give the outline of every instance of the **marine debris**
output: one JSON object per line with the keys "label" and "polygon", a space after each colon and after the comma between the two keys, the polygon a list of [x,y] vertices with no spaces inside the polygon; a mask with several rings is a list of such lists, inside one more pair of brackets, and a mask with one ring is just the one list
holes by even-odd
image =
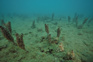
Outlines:
{"label": "marine debris", "polygon": [[35,21],[33,21],[31,28],[34,28],[32,29],[36,28]]}
{"label": "marine debris", "polygon": [[82,28],[86,22],[87,22],[88,18],[85,18],[83,22],[79,27],[78,25],[78,29],[82,29]]}
{"label": "marine debris", "polygon": [[16,33],[16,40],[17,44],[21,49],[25,50],[25,47],[23,39],[23,34],[19,35],[20,34]]}
{"label": "marine debris", "polygon": [[1,31],[4,37],[8,40],[14,43],[15,45],[14,41],[14,38],[13,37],[8,30],[1,26],[0,27]]}

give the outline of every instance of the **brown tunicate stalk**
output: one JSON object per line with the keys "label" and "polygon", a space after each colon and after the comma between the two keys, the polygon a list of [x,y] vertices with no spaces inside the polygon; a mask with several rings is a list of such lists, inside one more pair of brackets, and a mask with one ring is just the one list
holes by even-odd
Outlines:
{"label": "brown tunicate stalk", "polygon": [[75,22],[75,18],[73,18],[72,21],[73,24]]}
{"label": "brown tunicate stalk", "polygon": [[54,13],[52,13],[52,22],[54,19]]}
{"label": "brown tunicate stalk", "polygon": [[83,21],[82,25],[83,25],[87,22],[88,18],[87,18]]}
{"label": "brown tunicate stalk", "polygon": [[57,30],[57,37],[59,37],[61,33],[60,26]]}
{"label": "brown tunicate stalk", "polygon": [[72,23],[75,23],[76,21],[76,17],[78,16],[76,12],[72,21]]}
{"label": "brown tunicate stalk", "polygon": [[87,21],[88,19],[89,18],[85,18],[83,22],[79,27],[78,25],[78,29],[81,29]]}
{"label": "brown tunicate stalk", "polygon": [[93,18],[92,18],[88,21],[87,25],[89,26],[89,25],[93,20]]}
{"label": "brown tunicate stalk", "polygon": [[8,29],[11,34],[12,31],[11,26],[11,22],[7,22],[9,23],[5,24],[6,28]]}
{"label": "brown tunicate stalk", "polygon": [[1,26],[0,27],[1,31],[4,37],[8,40],[14,43],[14,39],[10,33],[9,31],[8,33],[8,30]]}
{"label": "brown tunicate stalk", "polygon": [[25,50],[25,47],[23,39],[23,34],[21,34],[20,39],[20,40],[22,43],[22,47],[21,48]]}
{"label": "brown tunicate stalk", "polygon": [[5,23],[3,19],[1,21],[1,25],[2,27]]}
{"label": "brown tunicate stalk", "polygon": [[10,32],[11,33],[12,33],[11,24],[11,22],[8,22],[8,28]]}
{"label": "brown tunicate stalk", "polygon": [[51,33],[50,35],[49,33],[48,38],[49,43],[51,43]]}
{"label": "brown tunicate stalk", "polygon": [[48,35],[49,33],[49,29],[47,24],[45,24],[45,30],[47,33]]}
{"label": "brown tunicate stalk", "polygon": [[77,15],[75,19],[76,24],[76,28],[78,25],[78,17]]}
{"label": "brown tunicate stalk", "polygon": [[21,49],[25,50],[25,46],[23,40],[23,34],[19,35],[17,32],[16,37],[16,41],[18,45]]}
{"label": "brown tunicate stalk", "polygon": [[69,24],[71,19],[69,15],[68,17],[68,22]]}
{"label": "brown tunicate stalk", "polygon": [[33,21],[31,28],[32,26],[32,28],[36,28],[35,21]]}

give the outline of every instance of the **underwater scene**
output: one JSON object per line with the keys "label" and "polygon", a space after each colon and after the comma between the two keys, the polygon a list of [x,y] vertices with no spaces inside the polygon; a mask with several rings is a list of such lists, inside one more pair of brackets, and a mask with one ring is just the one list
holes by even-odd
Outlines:
{"label": "underwater scene", "polygon": [[0,0],[0,62],[93,62],[93,0]]}

